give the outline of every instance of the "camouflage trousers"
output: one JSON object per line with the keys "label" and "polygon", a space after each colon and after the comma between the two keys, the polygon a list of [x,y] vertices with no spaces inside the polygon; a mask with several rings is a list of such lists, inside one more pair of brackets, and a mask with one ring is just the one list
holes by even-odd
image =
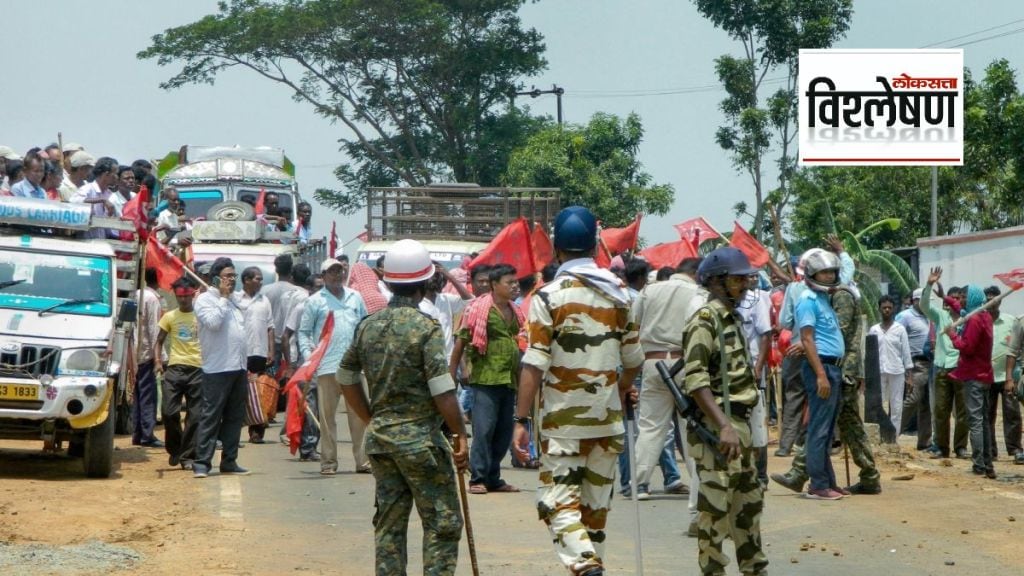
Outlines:
{"label": "camouflage trousers", "polygon": [[614,477],[618,455],[625,447],[621,436],[587,439],[543,439],[541,445],[542,451],[540,475],[541,484],[537,496],[537,505],[540,518],[546,523],[551,533],[556,552],[563,563],[574,575],[596,566],[602,566],[601,555],[605,538],[604,530],[614,487]]}
{"label": "camouflage trousers", "polygon": [[463,524],[455,480],[454,465],[449,452],[439,447],[409,453],[371,454],[372,471],[376,481],[376,513],[373,520],[375,531],[376,576],[405,576],[407,561],[407,536],[408,522],[413,503],[415,503],[423,528],[423,557],[424,575],[436,576],[453,575],[456,569],[460,536]]}
{"label": "camouflage trousers", "polygon": [[[852,377],[843,376],[842,395],[837,422],[840,440],[846,445],[855,463],[860,470],[859,476],[862,487],[880,487],[880,475],[874,461],[873,454],[859,411],[859,385]],[[805,450],[801,450],[794,459],[789,475],[800,482],[805,482],[809,479],[806,470],[806,459]]]}
{"label": "camouflage trousers", "polygon": [[[734,542],[738,567],[745,576],[764,576],[768,561],[762,549],[760,529],[760,519],[763,508],[763,490],[758,480],[754,459],[757,452],[751,447],[749,423],[733,418],[733,425],[739,435],[742,447],[741,456],[722,466],[715,460],[713,449],[703,443],[693,431],[687,432],[687,446],[695,462],[700,484],[697,504],[698,562],[702,575],[724,576],[729,561],[722,551],[722,543],[726,537],[731,537]],[[708,425],[717,436],[714,425]]]}

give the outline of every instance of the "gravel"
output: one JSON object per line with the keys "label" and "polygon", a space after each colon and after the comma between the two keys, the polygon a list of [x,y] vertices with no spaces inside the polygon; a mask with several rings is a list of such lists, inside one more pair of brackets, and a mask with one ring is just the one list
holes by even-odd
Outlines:
{"label": "gravel", "polygon": [[0,574],[38,575],[53,574],[64,576],[72,576],[109,573],[132,568],[142,560],[142,555],[134,550],[125,546],[108,544],[96,541],[77,545],[57,546],[42,544],[24,544],[0,543]]}

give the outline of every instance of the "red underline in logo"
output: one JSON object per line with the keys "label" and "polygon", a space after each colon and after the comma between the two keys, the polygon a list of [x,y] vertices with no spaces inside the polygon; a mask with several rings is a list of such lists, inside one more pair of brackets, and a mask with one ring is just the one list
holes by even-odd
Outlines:
{"label": "red underline in logo", "polygon": [[803,158],[803,162],[849,162],[853,163],[860,162],[959,162],[962,158]]}

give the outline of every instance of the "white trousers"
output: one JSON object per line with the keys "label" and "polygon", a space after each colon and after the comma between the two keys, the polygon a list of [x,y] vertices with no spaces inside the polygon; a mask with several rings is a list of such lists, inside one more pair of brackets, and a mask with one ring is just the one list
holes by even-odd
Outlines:
{"label": "white trousers", "polygon": [[904,398],[905,374],[891,374],[881,373],[881,392],[883,401],[887,402],[890,419],[897,432],[897,438],[898,438],[900,430]]}

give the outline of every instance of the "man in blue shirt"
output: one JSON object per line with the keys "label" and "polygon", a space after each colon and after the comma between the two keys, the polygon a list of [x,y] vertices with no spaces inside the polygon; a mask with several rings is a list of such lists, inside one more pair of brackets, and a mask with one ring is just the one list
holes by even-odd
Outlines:
{"label": "man in blue shirt", "polygon": [[[297,333],[299,349],[303,358],[310,358],[317,344],[328,314],[334,314],[334,325],[330,342],[317,370],[318,417],[321,427],[321,474],[330,476],[336,474],[338,466],[337,453],[337,433],[336,414],[341,394],[340,386],[335,377],[336,371],[354,336],[357,325],[367,314],[363,299],[358,292],[345,288],[348,272],[348,264],[331,258],[324,261],[321,266],[324,287],[306,300]],[[362,473],[370,473],[369,461],[362,447],[365,425],[352,411],[348,410],[348,422],[356,471]]]}
{"label": "man in blue shirt", "polygon": [[829,455],[841,396],[842,374],[840,364],[845,352],[845,344],[836,315],[826,294],[837,286],[840,266],[839,258],[833,253],[821,250],[807,256],[804,263],[805,281],[809,289],[802,294],[795,308],[795,326],[798,331],[806,360],[803,369],[803,381],[810,408],[806,445],[806,469],[811,482],[806,498],[836,501],[849,493],[838,486]]}
{"label": "man in blue shirt", "polygon": [[43,199],[47,198],[45,191],[40,185],[44,175],[44,160],[37,154],[29,154],[24,161],[24,179],[14,184],[11,188],[12,196]]}

